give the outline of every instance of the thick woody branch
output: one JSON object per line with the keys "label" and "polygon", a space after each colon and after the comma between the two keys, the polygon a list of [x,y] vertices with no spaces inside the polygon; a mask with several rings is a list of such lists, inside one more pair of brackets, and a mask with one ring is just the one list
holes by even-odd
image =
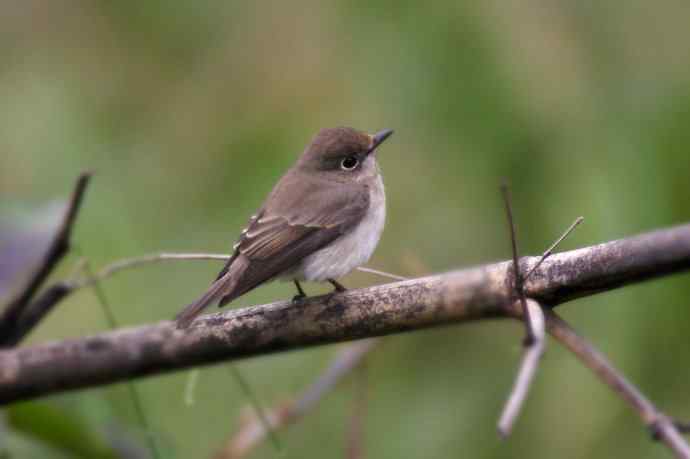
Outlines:
{"label": "thick woody branch", "polygon": [[[511,300],[513,295],[512,262],[503,262],[482,267],[313,298],[301,303],[281,302],[209,315],[197,319],[188,330],[179,330],[169,321],[82,338],[4,351],[0,351],[0,405],[63,391],[100,385],[205,364],[330,343],[493,317],[520,317]],[[639,281],[690,268],[690,225],[683,226],[550,256],[530,277],[524,287],[525,295],[546,306],[554,306],[569,300]],[[527,272],[538,261],[537,257],[522,258],[521,265]]]}

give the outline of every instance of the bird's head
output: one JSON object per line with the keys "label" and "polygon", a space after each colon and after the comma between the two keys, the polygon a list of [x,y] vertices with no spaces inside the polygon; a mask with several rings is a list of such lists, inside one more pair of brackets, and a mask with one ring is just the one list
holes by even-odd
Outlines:
{"label": "bird's head", "polygon": [[394,131],[390,129],[383,130],[373,135],[368,134],[349,127],[332,128],[322,129],[313,139],[305,150],[297,164],[298,168],[311,173],[321,173],[342,180],[358,180],[378,173],[374,152]]}

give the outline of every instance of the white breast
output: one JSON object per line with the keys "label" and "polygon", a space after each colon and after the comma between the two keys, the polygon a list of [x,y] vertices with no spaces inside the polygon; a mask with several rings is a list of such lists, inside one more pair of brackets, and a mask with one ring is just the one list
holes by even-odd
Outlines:
{"label": "white breast", "polygon": [[292,273],[298,280],[317,281],[324,281],[328,279],[337,279],[347,274],[368,261],[377,246],[384,227],[386,214],[385,197],[383,182],[379,174],[370,190],[370,205],[366,215],[358,225],[348,234],[341,237],[329,245],[307,257],[303,260],[299,269]]}

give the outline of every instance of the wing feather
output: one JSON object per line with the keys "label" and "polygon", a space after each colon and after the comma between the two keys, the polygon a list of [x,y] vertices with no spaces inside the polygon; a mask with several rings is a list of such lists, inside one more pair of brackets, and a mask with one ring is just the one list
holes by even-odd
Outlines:
{"label": "wing feather", "polygon": [[[234,259],[241,256],[246,262],[240,264],[244,272],[239,276],[233,276],[236,280],[231,291],[227,292],[221,301],[222,305],[297,265],[302,259],[332,242],[361,221],[369,207],[369,193],[365,188],[344,184],[325,183],[321,180],[291,171],[278,183],[262,208],[250,221],[247,227],[238,240],[233,256],[219,276],[233,270]],[[296,186],[296,180],[301,181],[300,186]]]}

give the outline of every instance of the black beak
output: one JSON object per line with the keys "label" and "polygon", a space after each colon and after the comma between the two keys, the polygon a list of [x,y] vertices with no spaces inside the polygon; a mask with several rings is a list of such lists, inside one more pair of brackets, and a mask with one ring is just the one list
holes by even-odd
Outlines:
{"label": "black beak", "polygon": [[379,145],[385,141],[388,137],[392,135],[394,131],[391,129],[384,129],[372,136],[372,144],[367,154],[374,152]]}

